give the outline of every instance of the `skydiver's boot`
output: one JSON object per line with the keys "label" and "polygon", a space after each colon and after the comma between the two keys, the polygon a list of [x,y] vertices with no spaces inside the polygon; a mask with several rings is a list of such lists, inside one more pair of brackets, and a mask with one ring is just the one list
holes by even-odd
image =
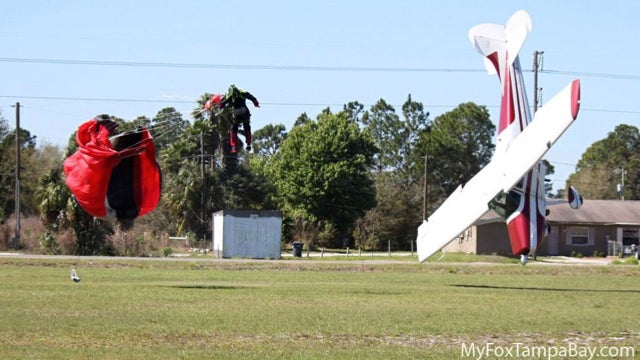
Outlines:
{"label": "skydiver's boot", "polygon": [[230,131],[230,137],[231,153],[236,153],[237,151],[237,147],[236,149],[238,139],[237,130],[237,125],[234,125]]}

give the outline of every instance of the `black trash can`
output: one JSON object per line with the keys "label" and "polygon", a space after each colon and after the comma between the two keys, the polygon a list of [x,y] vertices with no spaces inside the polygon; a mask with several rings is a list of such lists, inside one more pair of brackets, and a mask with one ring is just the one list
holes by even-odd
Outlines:
{"label": "black trash can", "polygon": [[301,242],[293,242],[293,256],[296,257],[302,257],[303,243]]}

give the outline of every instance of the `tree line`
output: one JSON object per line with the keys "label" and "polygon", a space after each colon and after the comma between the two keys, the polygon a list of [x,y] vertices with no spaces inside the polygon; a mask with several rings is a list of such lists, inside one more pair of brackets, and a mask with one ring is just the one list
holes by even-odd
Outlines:
{"label": "tree line", "polygon": [[[337,112],[327,107],[313,118],[303,112],[288,131],[283,124],[269,124],[253,132],[253,152],[232,152],[229,143],[231,119],[228,115],[203,112],[202,107],[212,94],[205,93],[199,99],[189,121],[172,107],[163,108],[152,118],[141,116],[131,120],[115,118],[122,131],[145,127],[153,134],[163,178],[161,203],[154,212],[136,220],[132,227],[124,227],[112,221],[96,219],[86,214],[75,202],[64,182],[61,162],[76,150],[75,134],[71,134],[66,149],[50,145],[37,145],[35,136],[20,128],[20,146],[22,154],[21,213],[32,221],[22,229],[20,247],[43,253],[91,255],[149,255],[171,245],[169,236],[187,236],[205,246],[211,246],[211,214],[222,209],[281,210],[283,214],[283,242],[302,241],[309,246],[336,248],[349,246],[365,250],[410,249],[416,236],[417,226],[460,184],[468,180],[490,161],[494,148],[495,128],[485,107],[468,102],[432,119],[421,103],[413,100],[410,94],[398,111],[382,98],[368,109],[356,101],[346,104]],[[0,113],[0,248],[11,248],[15,181],[15,133]],[[629,126],[615,130],[627,136],[612,144],[608,142],[586,152],[570,181],[583,182],[599,179],[594,172],[612,146],[640,146],[638,130]],[[607,162],[628,161],[627,170],[630,174],[637,159],[631,147],[628,152],[620,151],[618,157]],[[592,197],[609,195],[586,192]],[[628,197],[637,194],[629,189]]]}

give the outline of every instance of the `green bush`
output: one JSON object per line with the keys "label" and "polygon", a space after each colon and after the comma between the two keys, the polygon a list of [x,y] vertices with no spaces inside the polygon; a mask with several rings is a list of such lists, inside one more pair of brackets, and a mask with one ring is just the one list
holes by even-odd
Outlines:
{"label": "green bush", "polygon": [[55,255],[60,254],[60,248],[56,239],[54,235],[49,232],[47,232],[41,236],[39,243],[41,251],[46,254],[51,254]]}
{"label": "green bush", "polygon": [[162,254],[164,257],[168,257],[172,255],[173,253],[173,252],[172,248],[167,246],[162,249]]}

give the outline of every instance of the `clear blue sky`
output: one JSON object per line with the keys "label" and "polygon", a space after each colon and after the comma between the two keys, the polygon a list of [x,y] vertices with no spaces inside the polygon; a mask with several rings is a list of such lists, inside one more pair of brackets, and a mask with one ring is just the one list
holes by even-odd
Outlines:
{"label": "clear blue sky", "polygon": [[[348,101],[357,100],[368,107],[381,98],[396,106],[397,112],[408,95],[424,104],[432,119],[468,100],[487,107],[496,123],[501,89],[497,78],[484,72],[482,58],[467,39],[468,28],[481,23],[504,24],[514,11],[525,9],[532,17],[533,29],[519,56],[524,70],[531,70],[534,50],[544,51],[544,66],[539,78],[544,103],[576,77],[582,80],[582,106],[579,118],[545,157],[555,166],[554,189],[561,188],[585,149],[593,142],[603,138],[620,123],[640,127],[640,75],[637,69],[640,29],[637,19],[640,8],[639,1],[393,1],[224,1],[80,1],[72,0],[50,1],[3,1],[0,17],[0,111],[13,127],[16,101],[22,103],[21,126],[37,136],[38,142],[65,144],[80,123],[104,112],[129,120],[142,115],[152,118],[161,108],[173,106],[188,120],[197,100],[204,92],[223,92],[232,83],[252,92],[261,102],[261,108],[252,110],[254,128],[281,123],[289,129],[303,111],[313,118],[326,106],[337,112]],[[81,65],[78,61],[132,63],[143,66]],[[532,105],[533,75],[525,72],[525,80]],[[149,64],[204,64],[208,67],[149,66]],[[71,60],[73,64],[57,64],[49,60]],[[382,71],[365,71],[375,67]]]}

